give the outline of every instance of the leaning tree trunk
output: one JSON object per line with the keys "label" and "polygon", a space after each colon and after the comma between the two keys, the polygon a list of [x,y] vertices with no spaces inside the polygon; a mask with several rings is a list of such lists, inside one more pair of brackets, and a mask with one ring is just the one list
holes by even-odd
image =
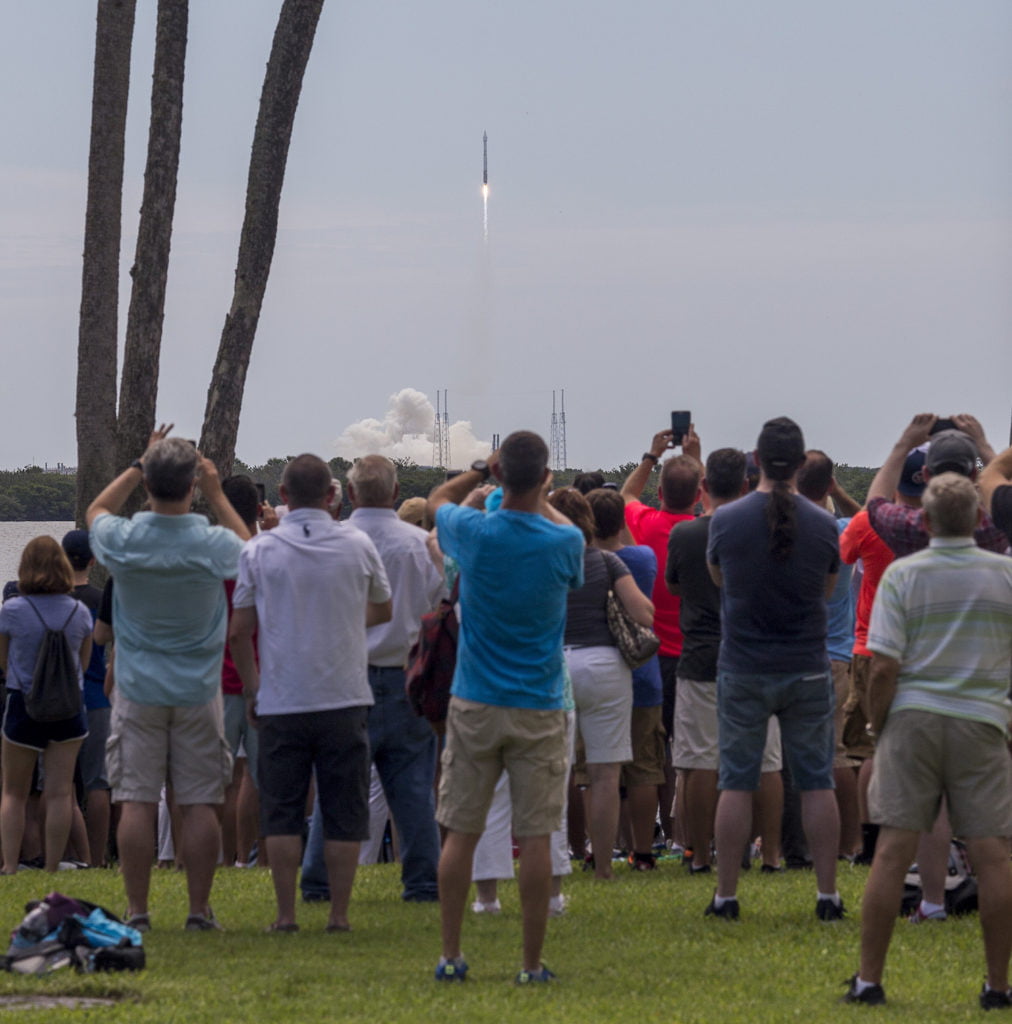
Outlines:
{"label": "leaning tree trunk", "polygon": [[245,214],[238,253],[233,299],[224,326],[208,392],[200,446],[203,453],[213,460],[222,474],[231,473],[246,375],[276,241],[279,206],[293,124],[304,75],[324,0],[285,0],[281,10],[266,71],[250,159]]}
{"label": "leaning tree trunk", "polygon": [[76,410],[77,448],[76,520],[80,523],[90,502],[113,476],[116,465],[116,394],[118,289],[125,132],[135,0],[98,0],[88,181],[79,328]]}
{"label": "leaning tree trunk", "polygon": [[118,464],[122,468],[143,451],[155,421],[160,351],[180,148],[189,0],[159,0],[148,146],[143,195],[132,275],[133,283],[128,316],[118,415]]}

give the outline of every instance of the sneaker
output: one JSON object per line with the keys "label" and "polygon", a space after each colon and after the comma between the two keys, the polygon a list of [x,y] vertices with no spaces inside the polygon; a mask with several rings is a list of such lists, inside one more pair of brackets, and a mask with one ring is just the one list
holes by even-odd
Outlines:
{"label": "sneaker", "polygon": [[151,926],[149,914],[145,913],[140,914],[124,915],[124,922],[127,926],[132,928],[141,933],[147,933],[151,931]]}
{"label": "sneaker", "polygon": [[828,898],[819,898],[817,901],[815,912],[819,920],[826,922],[833,922],[841,920],[847,915],[842,900],[837,904],[833,900]]}
{"label": "sneaker", "polygon": [[728,899],[718,908],[716,904],[716,894],[704,912],[704,916],[712,916],[728,920],[738,920],[740,915],[740,909],[737,899]]}
{"label": "sneaker", "polygon": [[981,1008],[985,1010],[1012,1008],[1012,988],[1003,992],[999,990],[989,989],[985,983],[982,989],[979,998]]}
{"label": "sneaker", "polygon": [[501,901],[497,898],[489,902],[483,902],[480,900],[475,900],[472,904],[471,908],[473,913],[495,915],[501,913]]}
{"label": "sneaker", "polygon": [[708,864],[698,866],[689,861],[688,863],[690,876],[705,875],[712,873],[712,867]]}
{"label": "sneaker", "polygon": [[763,864],[760,869],[760,873],[765,874],[779,874],[785,872],[785,868],[781,865]]}
{"label": "sneaker", "polygon": [[539,970],[534,972],[525,970],[521,970],[516,977],[515,982],[519,985],[525,985],[535,983],[546,983],[556,978],[555,974],[542,964]]}
{"label": "sneaker", "polygon": [[184,927],[186,931],[194,932],[199,931],[224,931],[223,926],[219,923],[210,907],[208,907],[207,915],[189,915],[186,920]]}
{"label": "sneaker", "polygon": [[456,981],[465,982],[468,969],[468,965],[461,955],[452,959],[441,957],[434,972],[436,981],[452,982]]}
{"label": "sneaker", "polygon": [[549,917],[559,917],[565,914],[567,906],[567,899],[565,895],[560,893],[558,896],[554,896],[549,899],[548,912]]}
{"label": "sneaker", "polygon": [[840,998],[843,1003],[859,1003],[867,1005],[880,1005],[885,1004],[886,998],[883,987],[879,984],[873,984],[858,993],[857,988],[858,975],[856,974],[849,979],[847,992]]}
{"label": "sneaker", "polygon": [[930,921],[945,921],[947,918],[947,912],[943,909],[935,910],[928,914],[924,914],[919,903],[916,908],[908,917],[909,923],[919,924]]}

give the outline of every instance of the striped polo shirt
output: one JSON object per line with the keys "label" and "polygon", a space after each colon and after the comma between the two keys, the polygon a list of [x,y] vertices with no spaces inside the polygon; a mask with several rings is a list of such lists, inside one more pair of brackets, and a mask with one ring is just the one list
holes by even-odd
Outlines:
{"label": "striped polo shirt", "polygon": [[900,661],[897,692],[890,712],[911,708],[985,722],[1007,731],[1010,703],[1008,699],[1012,661],[1012,558],[978,548],[972,538],[933,537],[928,548],[893,562],[884,572],[876,595],[869,628],[868,649]]}

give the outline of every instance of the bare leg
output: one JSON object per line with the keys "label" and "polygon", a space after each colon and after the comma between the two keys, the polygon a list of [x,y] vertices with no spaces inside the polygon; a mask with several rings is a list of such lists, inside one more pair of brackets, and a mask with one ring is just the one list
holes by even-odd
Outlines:
{"label": "bare leg", "polygon": [[738,876],[740,871],[741,853],[748,839],[751,825],[752,791],[725,790],[720,793],[717,806],[715,825],[718,873],[717,895],[723,898],[735,898]]}
{"label": "bare leg", "polygon": [[269,849],[272,879],[276,896],[277,910],[275,924],[282,926],[295,924],[296,881],[302,853],[300,835],[273,835],[266,838],[266,844]]}
{"label": "bare leg", "polygon": [[836,798],[840,820],[840,840],[839,855],[850,858],[858,851],[860,844],[860,820],[858,804],[858,784],[856,770],[851,767],[836,767],[834,771],[834,778]]}
{"label": "bare leg", "polygon": [[26,806],[30,791],[32,775],[38,755],[36,751],[12,744],[4,737],[0,743],[2,766],[2,797],[0,801],[0,832],[4,854],[3,873],[12,874],[17,872],[25,827]]}
{"label": "bare leg", "polygon": [[[836,875],[840,822],[834,790],[801,791],[802,820],[817,879],[818,891],[826,894],[836,892]],[[870,980],[863,975],[864,980]]]}
{"label": "bare leg", "polygon": [[784,800],[783,778],[779,771],[761,773],[758,793],[759,815],[758,831],[762,840],[762,857],[764,866],[780,867],[780,847]]}
{"label": "bare leg", "polygon": [[479,902],[489,904],[494,903],[498,897],[498,879],[484,879],[476,882],[476,895]]}
{"label": "bare leg", "polygon": [[235,758],[233,766],[233,777],[225,792],[222,808],[222,848],[221,859],[224,866],[232,867],[238,859],[246,860],[244,856],[240,858],[237,845],[238,827],[238,806],[240,789],[245,769],[245,758]]}
{"label": "bare leg", "polygon": [[120,819],[117,832],[117,841],[127,901],[127,916],[147,913],[151,868],[155,853],[155,843],[157,824],[157,803],[124,802],[120,806]]}
{"label": "bare leg", "polygon": [[903,881],[916,850],[918,832],[882,826],[878,837],[874,859],[866,885],[862,905],[860,979],[873,984],[881,984],[886,956],[902,898]]}
{"label": "bare leg", "polygon": [[519,888],[523,920],[523,969],[535,973],[541,969],[541,958],[548,918],[548,903],[551,892],[551,872],[550,835],[517,837],[520,857]]}
{"label": "bare leg", "polygon": [[1009,858],[1009,841],[1003,838],[980,838],[967,841],[968,855],[978,880],[980,921],[983,935],[987,968],[987,982],[990,988],[1005,992],[1008,987],[1008,968],[1012,947],[1012,869]]}
{"label": "bare leg", "polygon": [[590,784],[585,793],[589,834],[595,863],[595,877],[599,879],[609,879],[613,877],[611,862],[612,852],[617,833],[619,810],[619,788],[620,766],[616,764],[587,764],[587,771]]}
{"label": "bare leg", "polygon": [[180,805],[182,841],[182,861],[186,872],[190,915],[207,915],[209,911],[208,902],[220,849],[220,827],[217,807],[209,804]]}
{"label": "bare leg", "polygon": [[86,824],[88,840],[89,862],[93,867],[104,867],[107,861],[111,814],[110,791],[105,789],[94,789],[86,793]]}
{"label": "bare leg", "polygon": [[[248,862],[254,842],[257,842],[259,825],[259,800],[256,788],[248,771],[244,773],[240,786],[237,804],[237,860],[242,863]],[[263,855],[258,859],[259,867],[267,864],[265,845],[262,841],[259,845]]]}
{"label": "bare leg", "polygon": [[45,870],[55,873],[65,851],[70,833],[74,807],[73,775],[78,753],[84,739],[71,742],[48,744],[43,754],[45,774],[44,788],[46,796],[45,839]]}
{"label": "bare leg", "polygon": [[936,820],[931,832],[920,833],[916,854],[919,872],[921,877],[922,899],[926,902],[944,906],[945,900],[945,879],[947,874],[949,852],[952,835],[946,806],[943,798]]}
{"label": "bare leg", "polygon": [[331,897],[328,927],[340,930],[349,929],[348,912],[361,844],[356,842],[325,840],[324,853],[328,875],[328,881]]}
{"label": "bare leg", "polygon": [[570,772],[568,800],[568,814],[567,823],[570,847],[574,856],[582,860],[586,852],[586,838],[587,840],[584,805],[581,790],[577,787]]}
{"label": "bare leg", "polygon": [[654,785],[636,785],[627,787],[627,806],[634,852],[648,853],[652,850],[656,817],[658,787]]}
{"label": "bare leg", "polygon": [[447,829],[439,863],[438,873],[441,925],[442,955],[449,960],[461,956],[461,932],[471,878],[474,851],[481,834],[462,833]]}
{"label": "bare leg", "polygon": [[714,835],[714,822],[718,799],[717,780],[718,774],[716,770],[704,769],[685,769],[683,773],[686,813],[684,817],[687,841],[693,852],[693,867],[701,867],[711,864],[711,847]]}

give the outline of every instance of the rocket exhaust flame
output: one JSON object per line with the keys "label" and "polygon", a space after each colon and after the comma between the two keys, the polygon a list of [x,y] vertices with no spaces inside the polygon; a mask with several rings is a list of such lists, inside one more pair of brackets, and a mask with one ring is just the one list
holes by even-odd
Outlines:
{"label": "rocket exhaust flame", "polygon": [[488,237],[488,198],[489,194],[488,177],[488,163],[487,132],[483,132],[483,178],[482,187],[483,209],[483,227],[484,239],[487,243]]}

